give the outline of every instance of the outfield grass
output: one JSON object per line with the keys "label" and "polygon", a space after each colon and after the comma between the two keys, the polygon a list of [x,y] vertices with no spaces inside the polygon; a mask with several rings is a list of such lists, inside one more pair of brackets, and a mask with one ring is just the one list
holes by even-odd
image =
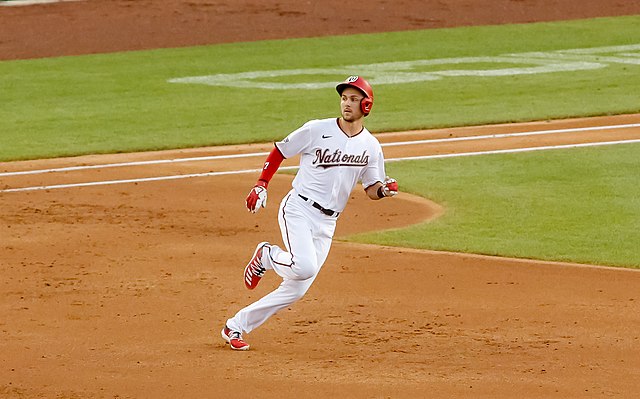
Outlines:
{"label": "outfield grass", "polygon": [[[336,68],[348,65],[460,57],[498,56],[502,54],[636,44],[640,41],[640,16],[564,22],[463,28],[244,43],[83,56],[0,62],[0,161],[89,154],[164,149],[251,142],[265,142],[279,139],[308,120],[338,115],[338,98],[333,88],[306,90],[270,90],[167,83],[168,78],[298,68]],[[638,144],[617,147],[406,162],[388,165],[389,173],[400,180],[402,189],[433,199],[446,207],[447,213],[435,222],[402,230],[354,237],[386,244],[531,258],[640,267],[638,160],[640,156]],[[614,64],[602,69],[500,77],[447,77],[437,80],[410,83],[375,85],[375,110],[366,123],[373,132],[640,112],[640,64]],[[295,83],[311,80],[342,80],[347,74],[263,79],[268,82]],[[417,68],[416,72],[451,70],[451,66],[430,65]],[[492,66],[478,59],[463,68],[482,69]],[[502,67],[519,67],[506,62]]]}
{"label": "outfield grass", "polygon": [[640,186],[637,181],[640,168],[640,144],[625,144],[615,146],[512,154],[490,155],[392,163],[387,166],[388,172],[402,183],[401,189],[429,198],[445,206],[446,214],[434,221],[403,229],[353,236],[348,240],[380,243],[386,245],[560,261],[566,261],[640,268]]}
{"label": "outfield grass", "polygon": [[[309,90],[263,90],[167,83],[170,78],[222,73],[303,68],[337,68],[345,65],[475,56],[495,56],[500,54],[634,44],[640,39],[640,16],[553,23],[475,27],[230,44],[174,49],[0,62],[0,161],[98,153],[164,149],[247,142],[265,142],[280,138],[309,119],[333,116],[338,113],[338,101],[333,88]],[[616,65],[596,70],[501,77],[447,77],[439,80],[406,84],[380,84],[375,87],[376,97],[375,110],[368,119],[368,127],[375,132],[419,128],[453,126],[635,112],[639,112],[640,65]],[[346,75],[330,75],[322,78],[338,81]],[[486,64],[478,62],[466,67],[485,68]]]}

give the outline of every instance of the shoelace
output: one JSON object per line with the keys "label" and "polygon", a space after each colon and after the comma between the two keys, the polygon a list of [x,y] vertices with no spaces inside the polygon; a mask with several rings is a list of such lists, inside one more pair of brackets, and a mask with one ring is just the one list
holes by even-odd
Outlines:
{"label": "shoelace", "polygon": [[252,273],[258,277],[262,277],[265,273],[266,272],[266,268],[264,268],[259,260],[256,260],[251,266]]}

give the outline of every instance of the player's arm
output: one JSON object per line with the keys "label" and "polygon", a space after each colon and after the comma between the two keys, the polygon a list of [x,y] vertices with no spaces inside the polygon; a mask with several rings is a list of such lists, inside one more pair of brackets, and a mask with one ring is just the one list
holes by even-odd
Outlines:
{"label": "player's arm", "polygon": [[365,191],[368,197],[373,200],[378,200],[386,197],[390,197],[395,196],[398,192],[398,185],[397,180],[387,177],[383,183],[377,182],[365,188]]}
{"label": "player's arm", "polygon": [[[365,191],[368,197],[373,200],[378,200],[387,197],[395,196],[398,192],[398,184],[395,179],[390,178],[386,175],[385,170],[384,157],[380,146],[376,141],[376,149],[372,149],[371,153],[376,154],[377,151],[377,156],[371,157],[367,166],[363,172],[361,180],[365,186]],[[383,181],[381,178],[382,176],[386,176]]]}
{"label": "player's arm", "polygon": [[266,207],[267,197],[267,188],[270,181],[278,169],[285,158],[280,151],[274,144],[274,149],[269,154],[266,159],[260,176],[254,187],[251,190],[246,199],[246,206],[248,210],[253,213],[257,212],[262,207]]}

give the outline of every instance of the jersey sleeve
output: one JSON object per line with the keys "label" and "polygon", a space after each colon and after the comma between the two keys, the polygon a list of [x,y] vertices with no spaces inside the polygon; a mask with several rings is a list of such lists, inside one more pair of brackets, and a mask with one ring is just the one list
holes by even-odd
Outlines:
{"label": "jersey sleeve", "polygon": [[309,122],[291,133],[282,140],[275,143],[275,145],[285,158],[290,158],[296,155],[304,152],[310,147],[312,142],[310,124]]}
{"label": "jersey sleeve", "polygon": [[361,180],[362,184],[365,189],[377,182],[384,182],[386,174],[385,172],[384,157],[382,150],[379,144],[376,147],[375,156],[371,157],[369,163],[364,169],[362,173]]}

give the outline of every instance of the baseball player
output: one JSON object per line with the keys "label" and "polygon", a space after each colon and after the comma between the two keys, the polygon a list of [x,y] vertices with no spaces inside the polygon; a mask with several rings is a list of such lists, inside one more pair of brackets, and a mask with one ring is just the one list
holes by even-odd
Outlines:
{"label": "baseball player", "polygon": [[268,184],[284,159],[300,154],[299,170],[292,184],[292,188],[281,201],[278,216],[279,225],[286,250],[267,242],[259,243],[244,270],[244,283],[249,290],[254,289],[266,272],[271,270],[284,280],[277,289],[241,310],[228,321],[220,333],[233,350],[248,350],[250,345],[243,340],[242,332],[248,333],[261,325],[273,314],[297,301],[307,292],[320,270],[328,255],[337,220],[357,182],[361,182],[368,197],[375,200],[396,195],[399,189],[396,180],[385,177],[384,157],[379,142],[363,125],[363,118],[370,113],[374,100],[372,88],[366,80],[357,76],[351,76],[335,87],[340,96],[341,117],[310,121],[275,144],[275,148],[268,155],[259,179],[246,198],[247,209],[254,213],[266,205]]}

